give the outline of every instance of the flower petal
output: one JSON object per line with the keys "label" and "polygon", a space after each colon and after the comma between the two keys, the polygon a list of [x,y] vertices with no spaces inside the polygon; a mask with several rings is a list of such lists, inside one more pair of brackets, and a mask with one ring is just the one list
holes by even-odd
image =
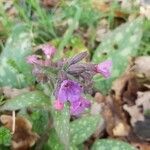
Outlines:
{"label": "flower petal", "polygon": [[83,113],[85,109],[90,107],[91,105],[91,103],[87,100],[82,97],[81,96],[79,100],[72,103],[70,108],[71,114],[71,115],[75,116],[79,116]]}
{"label": "flower petal", "polygon": [[111,71],[110,70],[112,66],[112,61],[108,60],[105,61],[97,65],[96,68],[97,72],[102,74],[105,78],[107,78],[111,76]]}
{"label": "flower petal", "polygon": [[48,44],[44,44],[42,47],[42,50],[47,57],[48,58],[49,58],[54,55],[56,51],[55,47],[51,46],[53,45]]}
{"label": "flower petal", "polygon": [[60,88],[58,92],[57,99],[58,99],[62,102],[64,102],[68,100],[71,103],[78,100],[80,98],[81,94],[83,91],[83,90],[79,83],[76,82],[71,80],[64,80],[61,84]]}

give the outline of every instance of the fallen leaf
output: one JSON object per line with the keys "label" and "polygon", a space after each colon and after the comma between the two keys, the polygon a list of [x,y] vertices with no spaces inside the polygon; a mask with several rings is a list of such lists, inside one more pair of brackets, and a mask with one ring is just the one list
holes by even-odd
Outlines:
{"label": "fallen leaf", "polygon": [[141,140],[150,141],[150,116],[147,117],[146,115],[145,118],[143,121],[137,121],[135,124],[134,131],[135,133]]}
{"label": "fallen leaf", "polygon": [[140,56],[142,57],[137,57],[134,61],[133,71],[138,74],[143,74],[145,77],[150,78],[150,65],[147,64],[150,64],[150,56]]}
{"label": "fallen leaf", "polygon": [[148,110],[150,110],[150,91],[145,91],[147,92],[138,92],[138,97],[136,101],[136,105],[138,106],[142,106],[143,107],[143,111],[146,112]]}
{"label": "fallen leaf", "polygon": [[97,9],[103,12],[108,12],[110,10],[109,5],[108,3],[105,3],[105,1],[93,0],[93,6]]}
{"label": "fallen leaf", "polygon": [[94,98],[97,103],[103,103],[105,100],[105,96],[103,95],[99,92],[96,93]]}
{"label": "fallen leaf", "polygon": [[109,136],[113,137],[120,136],[127,136],[129,134],[130,130],[130,128],[126,121],[125,115],[123,111],[122,111],[120,106],[115,102],[117,101],[114,101],[112,97],[108,96],[106,98],[105,104],[102,111],[102,114],[104,118],[104,120],[106,124],[106,130],[109,135]]}
{"label": "fallen leaf", "polygon": [[145,17],[149,20],[150,20],[150,5],[149,1],[142,0],[142,2],[140,8],[140,14]]}
{"label": "fallen leaf", "polygon": [[128,132],[125,127],[123,123],[121,122],[119,122],[113,129],[113,134],[116,136],[127,136],[128,134]]}
{"label": "fallen leaf", "polygon": [[42,3],[44,7],[53,7],[57,5],[59,1],[60,0],[41,0],[41,4]]}
{"label": "fallen leaf", "polygon": [[139,150],[149,150],[150,148],[150,144],[148,143],[130,143]]}
{"label": "fallen leaf", "polygon": [[135,123],[138,121],[143,121],[144,119],[144,115],[141,113],[140,108],[139,109],[136,105],[130,106],[129,106],[125,104],[123,107],[124,110],[128,112],[131,118],[130,121],[132,126],[135,126]]}
{"label": "fallen leaf", "polygon": [[[37,141],[39,137],[38,134],[32,131],[32,125],[26,118],[19,116],[17,118],[16,116],[15,123],[15,131],[12,138],[12,150],[27,150],[34,145],[36,141]],[[12,116],[6,115],[1,115],[0,118],[0,120],[5,127],[11,130],[12,130],[12,122],[13,124]]]}
{"label": "fallen leaf", "polygon": [[138,84],[135,77],[134,73],[126,73],[119,78],[113,82],[112,89],[111,87],[115,100],[121,103],[123,103],[123,101],[124,101],[130,105],[135,103],[134,102],[137,96],[137,94],[136,94],[138,90]]}

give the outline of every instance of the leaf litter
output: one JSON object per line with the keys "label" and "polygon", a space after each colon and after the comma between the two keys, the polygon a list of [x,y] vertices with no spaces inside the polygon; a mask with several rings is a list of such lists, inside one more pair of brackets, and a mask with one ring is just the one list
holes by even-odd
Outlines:
{"label": "leaf litter", "polygon": [[[95,96],[95,100],[98,106],[97,107],[94,103],[93,106],[94,110],[94,114],[96,110],[98,114],[99,113],[103,115],[105,125],[103,129],[99,135],[104,136],[102,132],[106,131],[105,136],[106,136],[114,138],[119,138],[129,142],[139,149],[142,150],[148,150],[150,145],[149,143],[150,137],[150,129],[149,125],[150,121],[149,113],[150,107],[150,97],[149,82],[147,82],[147,86],[145,86],[145,78],[150,79],[149,76],[150,71],[149,68],[148,62],[150,61],[150,57],[149,56],[145,57],[146,56],[142,57],[137,57],[130,65],[124,74],[116,80],[113,83],[110,94],[109,96],[104,96],[100,93],[96,93]],[[143,74],[144,76],[143,75],[144,81],[143,79],[141,83],[141,75],[139,78],[139,74]]]}

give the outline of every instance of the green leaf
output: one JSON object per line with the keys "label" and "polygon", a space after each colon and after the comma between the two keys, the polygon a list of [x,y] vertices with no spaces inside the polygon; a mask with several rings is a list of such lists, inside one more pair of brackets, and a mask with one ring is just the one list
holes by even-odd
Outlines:
{"label": "green leaf", "polygon": [[42,135],[44,133],[48,126],[49,118],[48,111],[46,110],[35,109],[35,111],[33,108],[33,111],[29,118],[29,119],[32,123],[32,125],[33,131],[34,131],[40,135]]}
{"label": "green leaf", "polygon": [[9,146],[11,145],[11,140],[12,136],[11,135],[10,130],[4,127],[0,127],[0,145]]}
{"label": "green leaf", "polygon": [[36,107],[43,108],[47,109],[50,108],[50,99],[43,93],[39,91],[31,91],[33,92],[29,92],[18,96],[12,99],[6,101],[6,103],[0,107],[0,109],[1,111],[6,110],[16,110],[28,107]]}
{"label": "green leaf", "polygon": [[70,128],[70,135],[72,144],[76,145],[80,144],[90,137],[94,132],[98,126],[101,120],[100,116],[87,116],[76,120],[72,122],[71,121]]}
{"label": "green leaf", "polygon": [[55,150],[64,150],[64,147],[61,143],[58,136],[57,135],[56,131],[53,129],[50,131],[50,135],[47,143],[44,148],[46,150],[50,149]]}
{"label": "green leaf", "polygon": [[31,45],[32,35],[27,25],[19,24],[21,25],[17,25],[13,30],[11,35],[8,40],[7,39],[6,45],[1,54],[0,59],[0,86],[9,86],[19,88],[25,87],[32,84],[34,80],[34,79],[32,75],[32,69],[30,65],[26,63],[26,57],[33,52],[31,50]]}
{"label": "green leaf", "polygon": [[[51,129],[49,138],[47,143],[44,147],[44,150],[65,150],[64,145],[62,145],[56,132],[54,129]],[[74,145],[70,145],[69,148],[69,150],[77,150],[79,149],[75,146]]]}
{"label": "green leaf", "polygon": [[52,115],[53,113],[54,126],[59,138],[60,138],[60,140],[64,145],[67,150],[69,147],[69,137],[70,139],[69,135],[70,137],[69,128],[70,117],[69,110],[69,106],[66,104],[65,103],[64,109],[60,111],[53,110]]}
{"label": "green leaf", "polygon": [[137,19],[131,22],[128,22],[122,25],[113,31],[113,32],[106,36],[96,50],[93,56],[92,61],[95,63],[99,63],[105,59],[112,60],[113,63],[112,74],[111,78],[106,80],[99,75],[94,77],[95,87],[105,94],[107,93],[110,88],[113,81],[115,79],[124,72],[128,64],[128,60],[130,56],[134,56],[137,54],[137,50],[141,40],[142,34],[142,24],[143,20],[141,18],[137,18]]}
{"label": "green leaf", "polygon": [[92,148],[92,150],[136,150],[136,149],[127,143],[121,141],[108,139],[104,139],[100,140],[97,140],[94,144]]}

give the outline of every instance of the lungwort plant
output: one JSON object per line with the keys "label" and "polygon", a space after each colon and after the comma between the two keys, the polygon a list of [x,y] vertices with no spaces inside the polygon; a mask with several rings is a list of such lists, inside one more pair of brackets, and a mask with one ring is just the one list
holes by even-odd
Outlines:
{"label": "lungwort plant", "polygon": [[[71,58],[67,59],[65,58],[59,59],[59,45],[57,51],[55,47],[49,44],[44,44],[39,46],[37,50],[33,55],[31,49],[31,41],[32,35],[26,26],[19,25],[14,29],[13,33],[8,40],[4,49],[1,54],[0,69],[1,72],[0,77],[0,87],[7,86],[14,88],[24,88],[34,84],[35,90],[27,93],[21,94],[9,100],[3,101],[0,110],[1,112],[10,111],[18,111],[17,115],[22,115],[27,118],[32,122],[33,130],[37,132],[41,138],[35,147],[41,147],[46,150],[53,149],[53,150],[74,149],[83,149],[83,144],[96,130],[101,124],[102,120],[100,115],[92,115],[90,112],[90,108],[93,102],[91,96],[94,92],[94,87],[107,94],[110,88],[112,81],[122,73],[127,63],[128,56],[134,56],[136,49],[141,38],[141,23],[138,18],[134,22],[123,25],[111,33],[101,44],[97,49],[92,59],[92,62],[86,62],[87,52],[82,52]],[[130,146],[118,141],[98,140],[93,144],[93,149],[104,149],[117,148],[121,145],[125,145],[123,149],[129,149]],[[9,147],[10,143],[9,141],[6,145],[7,136],[2,136],[5,134],[0,134],[0,145]],[[7,132],[11,140],[11,134],[3,127],[1,133]],[[27,108],[32,109],[32,115],[27,114]],[[118,45],[118,50],[114,50],[114,43]],[[106,57],[102,57],[106,50],[107,54]],[[124,44],[125,38],[126,38],[126,43],[130,44]],[[48,135],[46,140],[44,140],[46,136],[44,135]],[[134,32],[131,35],[130,31]],[[113,63],[113,70],[112,67],[112,61]],[[101,78],[102,75],[105,78]],[[49,126],[50,123],[51,129]],[[132,43],[136,42],[136,44]]]}
{"label": "lungwort plant", "polygon": [[55,98],[54,104],[53,104],[55,109],[59,111],[60,111],[64,108],[64,104],[68,102],[70,106],[70,111],[71,115],[78,116],[83,112],[85,108],[89,108],[90,106],[90,101],[86,99],[84,95],[87,94],[92,94],[93,87],[92,86],[92,79],[95,74],[99,73],[105,77],[106,78],[108,78],[111,74],[110,75],[110,71],[112,64],[112,62],[108,60],[103,62],[99,64],[95,64],[83,62],[80,61],[83,59],[87,56],[87,52],[83,52],[77,55],[70,59],[63,60],[63,59],[56,62],[52,61],[53,56],[55,53],[56,49],[52,46],[48,44],[46,44],[40,47],[43,53],[43,55],[34,55],[28,56],[27,61],[28,63],[33,65],[33,68],[32,73],[35,75],[38,82],[47,83],[48,83],[51,88],[52,94]]}
{"label": "lungwort plant", "polygon": [[[90,108],[92,101],[87,99],[87,95],[93,93],[93,84],[92,79],[94,75],[99,74],[107,78],[111,75],[112,61],[107,60],[99,64],[95,64],[84,61],[88,54],[87,52],[82,52],[71,58],[67,59],[62,59],[57,61],[53,61],[54,56],[56,52],[56,48],[49,44],[45,44],[39,47],[39,52],[41,49],[42,55],[34,54],[27,57],[27,63],[31,64],[33,68],[32,71],[33,75],[36,77],[36,81],[41,84],[46,86],[50,92],[46,94],[50,97],[51,103],[51,111],[54,123],[54,127],[59,138],[61,143],[63,144],[65,149],[80,144],[88,138],[96,129],[99,124],[100,120],[100,116],[91,116],[88,110]],[[70,118],[76,118],[75,120],[70,122]]]}

